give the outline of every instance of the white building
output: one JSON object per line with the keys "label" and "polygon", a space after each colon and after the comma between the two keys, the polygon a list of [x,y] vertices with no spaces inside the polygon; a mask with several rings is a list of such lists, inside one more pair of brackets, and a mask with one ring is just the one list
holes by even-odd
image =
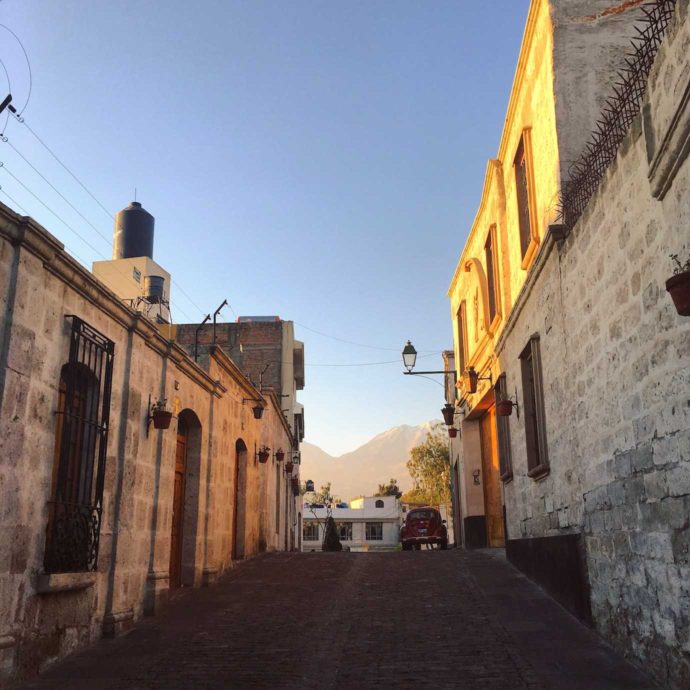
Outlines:
{"label": "white building", "polygon": [[[403,515],[402,507],[398,499],[392,496],[382,497],[362,497],[352,500],[349,505],[345,503],[336,504],[331,510],[331,514],[336,523],[343,548],[348,548],[353,551],[391,550],[397,548],[400,541],[400,527]],[[321,551],[324,535],[325,524],[329,510],[325,505],[305,502],[303,508],[303,528],[302,551]]]}

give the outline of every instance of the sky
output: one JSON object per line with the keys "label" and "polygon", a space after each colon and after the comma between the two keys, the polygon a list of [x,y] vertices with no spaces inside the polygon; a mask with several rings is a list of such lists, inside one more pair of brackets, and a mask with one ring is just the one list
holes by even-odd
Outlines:
{"label": "sky", "polygon": [[[221,320],[233,320],[239,315],[276,315],[295,322],[296,336],[305,342],[306,382],[299,399],[305,406],[306,440],[337,456],[390,428],[437,418],[444,402],[442,386],[429,379],[402,375],[401,349],[409,338],[420,353],[417,370],[442,369],[441,350],[452,348],[452,325],[446,292],[480,200],[486,161],[496,155],[529,3],[525,0],[248,0],[146,1],[122,0],[0,0],[0,101],[9,88],[25,123],[0,120],[7,141],[0,143],[0,201],[36,219],[85,265],[111,256],[112,215],[136,197],[156,218],[154,260],[172,274],[172,315],[175,322],[199,322],[227,298]],[[88,192],[55,160],[34,134],[66,165]]]}

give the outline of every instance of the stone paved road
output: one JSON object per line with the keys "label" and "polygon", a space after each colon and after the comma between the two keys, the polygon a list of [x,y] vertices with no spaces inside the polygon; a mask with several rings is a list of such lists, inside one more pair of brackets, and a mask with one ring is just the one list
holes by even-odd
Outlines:
{"label": "stone paved road", "polygon": [[467,552],[451,550],[368,554],[272,554],[243,563],[211,589],[180,591],[166,610],[117,640],[106,640],[56,666],[29,687],[35,690],[110,690],[275,688],[280,689],[443,689],[648,690],[655,687],[503,560],[500,552]]}

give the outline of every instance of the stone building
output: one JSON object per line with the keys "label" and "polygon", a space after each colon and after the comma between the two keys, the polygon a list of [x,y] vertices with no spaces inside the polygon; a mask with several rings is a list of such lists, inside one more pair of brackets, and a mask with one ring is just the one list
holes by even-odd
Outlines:
{"label": "stone building", "polygon": [[[673,270],[670,254],[690,255],[690,104],[690,24],[687,0],[660,0],[647,6],[646,20],[635,3],[532,1],[498,156],[488,164],[483,197],[449,290],[454,331],[461,439],[454,447],[460,478],[460,505],[466,546],[506,544],[508,558],[635,661],[647,668],[668,688],[690,687],[690,319],[679,315],[664,287]],[[617,38],[639,24],[643,31],[627,64]]]}
{"label": "stone building", "polygon": [[[296,547],[299,528],[297,501],[299,468],[288,463],[295,439],[276,392],[257,388],[219,345],[206,348],[196,362],[181,345],[170,339],[164,311],[156,310],[156,318],[145,313],[166,292],[143,293],[144,301],[115,293],[65,252],[62,244],[35,222],[0,204],[0,536],[0,683],[36,673],[45,665],[102,636],[116,635],[142,616],[156,613],[174,587],[208,585],[237,560],[265,551]],[[138,259],[127,271],[150,265],[134,255],[114,259]],[[128,291],[132,285],[125,271],[121,282]],[[284,459],[276,451],[282,447],[288,452]]]}

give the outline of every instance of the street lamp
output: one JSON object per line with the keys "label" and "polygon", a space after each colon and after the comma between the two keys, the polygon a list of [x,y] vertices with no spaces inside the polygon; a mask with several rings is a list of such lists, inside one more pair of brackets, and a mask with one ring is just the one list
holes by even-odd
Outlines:
{"label": "street lamp", "polygon": [[414,347],[408,339],[407,343],[403,349],[402,354],[404,366],[406,367],[407,371],[406,373],[411,373],[416,363],[417,353]]}
{"label": "street lamp", "polygon": [[454,370],[427,371],[413,372],[412,370],[416,364],[417,352],[409,340],[402,351],[403,363],[407,371],[402,372],[406,375],[424,375],[435,374],[452,375],[454,380],[457,381],[456,371]]}

